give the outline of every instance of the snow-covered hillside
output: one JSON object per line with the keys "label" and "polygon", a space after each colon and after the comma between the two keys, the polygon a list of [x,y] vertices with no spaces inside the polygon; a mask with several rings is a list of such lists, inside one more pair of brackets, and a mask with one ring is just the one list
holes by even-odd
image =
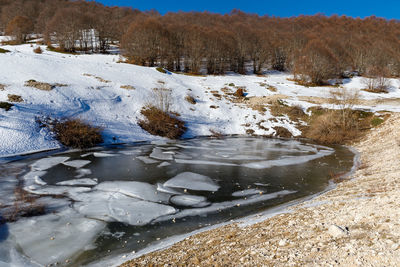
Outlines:
{"label": "snow-covered hillside", "polygon": [[[172,90],[173,101],[171,110],[179,113],[189,129],[184,138],[210,134],[214,131],[224,134],[245,134],[250,128],[255,134],[264,135],[274,134],[274,126],[286,127],[294,136],[301,133],[286,115],[274,118],[268,110],[263,112],[250,108],[248,104],[232,101],[225,97],[228,91],[233,93],[239,86],[246,89],[248,98],[259,97],[282,96],[287,103],[299,105],[304,108],[315,105],[305,101],[307,96],[326,98],[329,94],[330,87],[319,87],[307,88],[286,80],[293,75],[282,73],[271,73],[265,76],[246,76],[236,75],[214,76],[190,76],[172,73],[168,74],[160,73],[154,68],[143,67],[117,62],[121,59],[115,55],[71,55],[47,51],[42,45],[43,54],[35,54],[31,45],[0,46],[12,52],[0,54],[0,84],[4,85],[4,90],[0,90],[0,101],[7,101],[8,94],[20,95],[24,101],[19,103],[14,103],[14,107],[8,111],[0,108],[0,156],[7,156],[34,151],[56,148],[60,146],[45,129],[40,129],[34,118],[48,116],[56,118],[76,117],[103,128],[105,143],[128,143],[138,141],[161,139],[147,133],[136,124],[141,117],[140,111],[145,105],[152,102],[151,93],[153,88],[167,88]],[[373,110],[387,110],[400,111],[400,108],[393,104],[400,96],[399,81],[393,79],[391,93],[385,94],[361,93],[363,99],[369,100],[379,98],[391,99],[394,101],[375,101]],[[58,85],[52,91],[45,91],[23,85],[30,79]],[[359,89],[363,87],[360,77],[345,81],[344,87]],[[194,105],[184,99],[188,95],[193,96],[198,102]],[[268,85],[276,88],[276,92],[267,89]],[[134,89],[123,89],[131,85]]]}

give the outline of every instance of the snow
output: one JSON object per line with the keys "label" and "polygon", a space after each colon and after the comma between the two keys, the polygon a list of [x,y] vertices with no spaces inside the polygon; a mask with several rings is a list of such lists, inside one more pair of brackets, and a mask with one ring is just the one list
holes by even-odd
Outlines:
{"label": "snow", "polygon": [[213,181],[210,177],[195,173],[191,172],[183,172],[170,179],[164,183],[164,186],[169,187],[178,188],[182,188],[200,191],[217,191],[220,187],[217,183]]}
{"label": "snow", "polygon": [[[217,130],[223,134],[245,134],[247,129],[253,129],[255,134],[266,135],[275,133],[273,127],[280,126],[286,128],[295,135],[301,134],[295,124],[284,116],[278,116],[275,121],[268,109],[263,115],[241,103],[234,103],[223,98],[219,100],[212,96],[211,90],[226,95],[221,89],[227,86],[232,92],[237,88],[229,86],[230,82],[247,89],[248,97],[267,97],[277,95],[287,95],[285,102],[305,108],[315,105],[298,98],[302,96],[329,97],[331,87],[318,87],[308,88],[287,80],[292,74],[275,72],[262,77],[251,75],[233,75],[200,77],[177,74],[166,75],[151,68],[122,63],[118,63],[119,55],[69,55],[48,51],[42,45],[43,54],[35,54],[29,45],[1,46],[12,52],[0,54],[0,83],[6,85],[6,89],[0,92],[0,101],[7,101],[7,94],[20,95],[25,101],[17,104],[9,111],[0,110],[0,156],[7,156],[42,150],[59,148],[61,146],[46,129],[39,128],[35,118],[48,116],[56,118],[77,117],[94,125],[104,128],[104,135],[105,144],[150,141],[158,145],[166,144],[165,139],[151,135],[140,128],[137,123],[141,117],[140,110],[148,103],[152,88],[159,87],[161,81],[165,83],[165,87],[172,89],[172,99],[171,110],[178,112],[188,128],[184,137],[190,137],[210,135],[210,129]],[[383,110],[400,111],[400,108],[396,99],[400,98],[399,81],[391,78],[392,88],[388,94],[377,94],[360,91],[361,98],[365,100],[394,100],[390,103],[383,102],[369,108],[374,111]],[[31,79],[43,82],[65,84],[67,87],[57,87],[51,91],[44,91],[24,86],[24,82]],[[359,90],[363,88],[363,78],[355,77],[346,81],[344,88]],[[193,95],[199,101],[195,106],[183,100],[187,94]],[[275,86],[278,92],[271,92],[259,84],[264,83]],[[110,81],[105,83],[83,74],[91,74]],[[94,157],[106,157],[114,155],[95,151]],[[133,85],[135,90],[124,90],[120,85]],[[219,106],[212,110],[211,105]],[[258,122],[264,128],[257,127]],[[359,104],[358,108],[366,108]]]}
{"label": "snow", "polygon": [[52,214],[26,219],[22,219],[17,222],[8,224],[9,230],[15,241],[18,247],[20,247],[23,253],[34,261],[42,265],[46,265],[53,264],[57,262],[63,262],[78,253],[83,252],[84,248],[93,243],[99,232],[103,230],[105,226],[103,222],[82,217],[71,209],[69,209],[59,213]]}
{"label": "snow", "polygon": [[148,201],[160,203],[168,203],[170,195],[162,192],[157,191],[157,186],[153,185],[147,183],[134,181],[114,181],[112,182],[105,182],[101,183],[94,187],[95,190],[99,190],[109,192],[116,192],[135,198]]}
{"label": "snow", "polygon": [[83,167],[86,166],[86,165],[91,163],[91,161],[85,160],[75,160],[71,161],[63,162],[62,164],[67,166],[76,168],[78,169]]}

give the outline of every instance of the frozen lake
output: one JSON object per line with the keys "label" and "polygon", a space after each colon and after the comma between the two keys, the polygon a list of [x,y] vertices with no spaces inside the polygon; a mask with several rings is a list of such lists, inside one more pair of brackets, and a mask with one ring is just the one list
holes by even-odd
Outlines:
{"label": "frozen lake", "polygon": [[[12,264],[24,266],[46,265],[56,263],[60,265],[77,266],[88,264],[105,258],[138,251],[165,238],[190,232],[203,227],[250,215],[293,200],[320,192],[327,187],[331,175],[351,171],[354,155],[345,147],[325,147],[298,141],[250,137],[231,137],[223,139],[201,138],[174,142],[115,147],[99,150],[41,155],[36,155],[0,166],[0,211],[3,218],[0,227],[0,266]],[[23,217],[13,214],[17,210],[23,210],[27,205],[30,212],[20,213]],[[40,207],[39,211],[29,209],[29,205]]]}

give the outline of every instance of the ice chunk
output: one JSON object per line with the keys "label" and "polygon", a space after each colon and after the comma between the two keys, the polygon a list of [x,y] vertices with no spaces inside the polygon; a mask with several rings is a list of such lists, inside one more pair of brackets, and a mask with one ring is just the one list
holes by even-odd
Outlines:
{"label": "ice chunk", "polygon": [[124,155],[128,155],[127,156],[131,155],[135,155],[142,152],[140,149],[135,149],[133,150],[123,150],[118,153],[120,153]]}
{"label": "ice chunk", "polygon": [[152,159],[146,156],[140,156],[136,157],[136,159],[140,160],[146,164],[152,164],[159,163],[160,161]]}
{"label": "ice chunk", "polygon": [[159,148],[155,147],[150,155],[150,157],[155,159],[162,160],[173,160],[173,155],[170,153],[164,152]]}
{"label": "ice chunk", "polygon": [[172,165],[168,162],[164,162],[160,164],[157,166],[159,168],[168,166]]}
{"label": "ice chunk", "polygon": [[73,193],[77,193],[90,191],[92,189],[85,187],[78,187],[58,186],[44,186],[42,187],[24,187],[25,190],[31,193],[39,195],[65,195]]}
{"label": "ice chunk", "polygon": [[168,203],[170,195],[162,192],[158,192],[156,186],[147,183],[134,181],[115,181],[111,182],[104,182],[97,185],[94,189],[99,190],[111,192],[118,192],[126,195],[132,197],[148,201],[160,203]]}
{"label": "ice chunk", "polygon": [[180,159],[176,158],[175,161],[176,163],[185,164],[189,164],[206,165],[210,165],[227,166],[238,166],[237,164],[221,162],[212,161],[194,160],[190,160]]}
{"label": "ice chunk", "polygon": [[179,195],[171,197],[170,202],[173,204],[180,206],[192,206],[201,207],[206,206],[210,204],[207,200],[207,198],[203,196],[187,195]]}
{"label": "ice chunk", "polygon": [[145,225],[158,218],[162,216],[168,215],[176,213],[176,209],[170,206],[141,200],[137,201],[133,201],[128,197],[124,199],[118,199],[112,198],[110,202],[110,213],[112,217],[116,219],[116,221],[138,226]]}
{"label": "ice chunk", "polygon": [[216,191],[221,187],[209,177],[200,174],[189,172],[183,172],[165,182],[163,186],[177,188],[182,188],[200,191]]}
{"label": "ice chunk", "polygon": [[77,178],[81,178],[87,175],[89,175],[93,172],[89,169],[88,169],[82,168],[84,169],[77,169],[76,171],[78,174],[74,177]]}
{"label": "ice chunk", "polygon": [[183,194],[183,192],[181,192],[175,189],[167,187],[160,183],[157,183],[157,191],[166,193],[171,194]]}
{"label": "ice chunk", "polygon": [[37,161],[31,165],[31,167],[33,170],[37,170],[41,171],[49,169],[55,166],[68,160],[70,158],[68,157],[50,157],[48,158],[44,158]]}
{"label": "ice chunk", "polygon": [[71,209],[69,209],[59,214],[52,214],[24,219],[19,220],[18,222],[9,224],[9,228],[10,232],[15,239],[17,244],[21,249],[23,253],[34,261],[42,265],[48,265],[67,260],[77,256],[84,251],[84,248],[92,244],[95,240],[99,232],[104,229],[105,223],[95,220],[85,218]]}
{"label": "ice chunk", "polygon": [[47,172],[45,171],[31,171],[29,172],[23,176],[24,181],[24,185],[27,187],[32,186],[30,185],[38,184],[35,182],[40,180],[42,179],[39,177],[44,176]]}
{"label": "ice chunk", "polygon": [[90,163],[91,163],[91,161],[85,160],[72,160],[74,161],[69,161],[61,163],[67,166],[76,168],[78,169],[83,167]]}
{"label": "ice chunk", "polygon": [[243,190],[234,192],[233,191],[232,196],[236,197],[240,197],[253,195],[262,194],[263,192],[262,190],[254,189],[246,189],[248,190]]}
{"label": "ice chunk", "polygon": [[77,186],[90,186],[97,185],[97,179],[85,178],[81,179],[75,179],[59,182],[58,181],[57,185]]}
{"label": "ice chunk", "polygon": [[175,159],[189,160],[194,158],[193,157],[189,155],[181,153],[180,154],[179,152],[175,154]]}
{"label": "ice chunk", "polygon": [[95,152],[92,154],[96,157],[101,157],[99,158],[106,157],[112,157],[116,156],[116,154],[112,154],[104,152]]}
{"label": "ice chunk", "polygon": [[39,185],[46,185],[47,183],[42,180],[37,174],[34,178],[35,183]]}

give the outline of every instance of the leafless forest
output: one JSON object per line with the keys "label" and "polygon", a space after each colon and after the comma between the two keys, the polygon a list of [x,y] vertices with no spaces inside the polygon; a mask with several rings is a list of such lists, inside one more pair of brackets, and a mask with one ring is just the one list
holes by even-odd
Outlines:
{"label": "leafless forest", "polygon": [[298,79],[314,84],[323,84],[327,79],[348,76],[352,72],[371,77],[393,77],[400,76],[400,21],[371,17],[363,19],[337,16],[326,17],[321,15],[284,18],[254,15],[235,10],[226,15],[190,12],[169,13],[162,15],[155,11],[143,12],[131,8],[107,7],[95,2],[58,0],[0,0],[0,32],[14,36],[14,43],[23,43],[34,33],[43,35],[47,45],[56,44],[57,49],[64,52],[84,51],[90,53],[107,53],[111,45],[120,45],[122,53],[128,58],[130,63],[148,66],[160,66],[169,70],[197,74],[204,70],[209,74],[222,74],[230,71],[243,74],[249,71],[259,75],[264,69],[284,71],[292,71]]}

